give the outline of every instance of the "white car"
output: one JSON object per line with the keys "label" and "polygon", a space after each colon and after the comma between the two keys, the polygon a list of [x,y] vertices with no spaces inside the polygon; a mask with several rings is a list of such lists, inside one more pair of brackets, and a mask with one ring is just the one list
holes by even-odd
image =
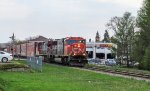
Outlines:
{"label": "white car", "polygon": [[13,59],[13,55],[9,53],[2,51],[0,51],[0,62],[7,62],[12,60]]}

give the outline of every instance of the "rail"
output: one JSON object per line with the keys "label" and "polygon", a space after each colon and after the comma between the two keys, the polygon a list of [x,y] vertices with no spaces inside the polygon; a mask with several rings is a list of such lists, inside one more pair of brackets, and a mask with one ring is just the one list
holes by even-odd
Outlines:
{"label": "rail", "polygon": [[150,80],[150,74],[141,73],[137,73],[128,71],[116,70],[107,69],[98,67],[93,66],[95,67],[89,67],[91,66],[87,67],[84,67],[84,69],[93,70],[94,71],[98,71],[110,73],[124,75],[128,76],[137,77],[144,78]]}

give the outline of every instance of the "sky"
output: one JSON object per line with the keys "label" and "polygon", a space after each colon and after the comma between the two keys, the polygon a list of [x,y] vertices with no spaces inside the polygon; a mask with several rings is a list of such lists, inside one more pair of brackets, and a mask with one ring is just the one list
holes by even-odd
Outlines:
{"label": "sky", "polygon": [[[124,12],[131,12],[133,16],[136,16],[138,11],[142,5],[143,0],[0,0],[0,43],[5,43],[11,40],[10,39],[9,37],[13,35],[13,32],[15,34],[15,38],[18,40],[23,40],[32,37],[40,35],[49,38],[57,39],[71,36],[82,37],[86,38],[87,40],[91,38],[93,40],[95,40],[95,36],[97,31],[98,31],[102,39],[105,32],[106,26],[106,25],[112,17],[117,16],[123,16]],[[108,31],[111,37],[113,35],[113,31]]]}

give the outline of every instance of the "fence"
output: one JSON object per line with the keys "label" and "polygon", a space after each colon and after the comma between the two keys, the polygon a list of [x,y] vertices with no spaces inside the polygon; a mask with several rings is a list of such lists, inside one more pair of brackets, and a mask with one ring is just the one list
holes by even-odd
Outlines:
{"label": "fence", "polygon": [[41,57],[27,57],[27,63],[32,69],[42,72],[42,62],[43,58]]}

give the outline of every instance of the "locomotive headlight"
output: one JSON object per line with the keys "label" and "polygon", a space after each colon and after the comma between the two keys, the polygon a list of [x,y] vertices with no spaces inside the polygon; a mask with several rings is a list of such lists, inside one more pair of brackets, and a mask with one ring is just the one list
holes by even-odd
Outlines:
{"label": "locomotive headlight", "polygon": [[78,46],[79,47],[80,47],[79,43]]}
{"label": "locomotive headlight", "polygon": [[76,55],[74,52],[74,57]]}
{"label": "locomotive headlight", "polygon": [[85,56],[87,54],[84,53],[83,55]]}
{"label": "locomotive headlight", "polygon": [[77,47],[77,45],[73,45],[76,47]]}

